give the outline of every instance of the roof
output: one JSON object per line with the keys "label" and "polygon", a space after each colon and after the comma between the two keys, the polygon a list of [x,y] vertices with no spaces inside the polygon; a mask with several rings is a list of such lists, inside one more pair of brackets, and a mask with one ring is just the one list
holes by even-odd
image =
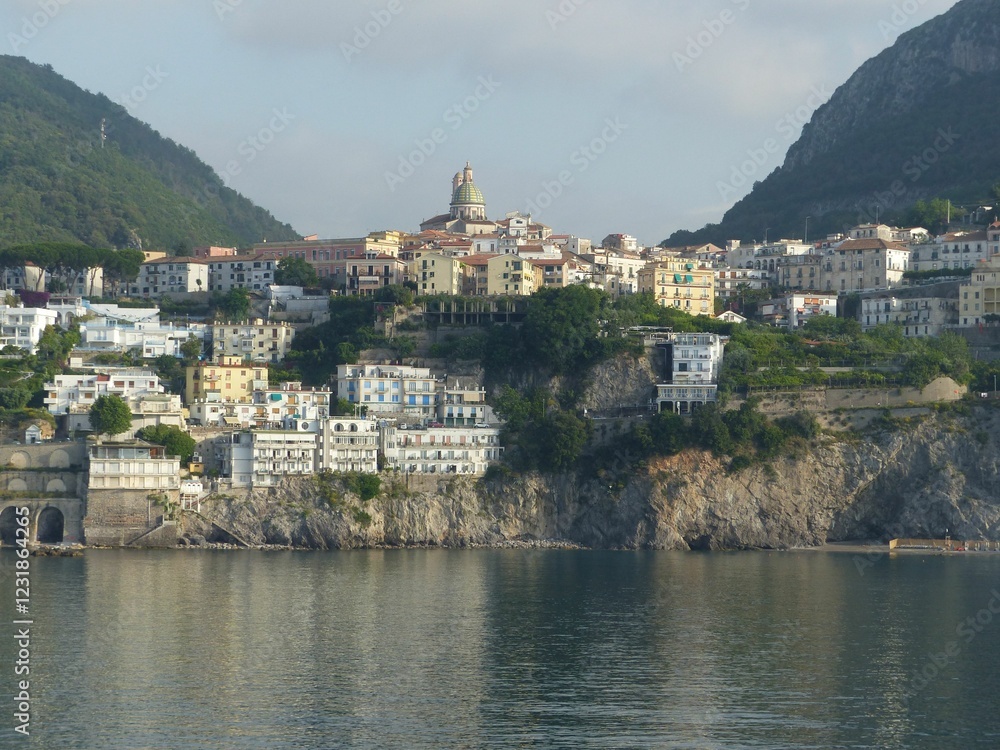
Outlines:
{"label": "roof", "polygon": [[500,256],[496,254],[478,254],[464,257],[458,260],[463,264],[476,266],[486,265],[493,259]]}
{"label": "roof", "polygon": [[836,250],[853,250],[857,251],[870,250],[897,250],[909,252],[910,249],[898,243],[873,238],[867,239],[847,240],[836,247]]}
{"label": "roof", "polygon": [[452,202],[453,205],[466,204],[476,204],[485,205],[485,199],[482,193],[471,180],[463,183],[454,191]]}
{"label": "roof", "polygon": [[[188,256],[171,256],[167,257],[157,258],[150,260],[144,261],[142,265],[153,265],[173,263],[174,264],[181,264],[185,263],[189,264],[208,265],[210,260],[206,258],[196,258]],[[213,258],[210,262],[219,262],[219,258]]]}

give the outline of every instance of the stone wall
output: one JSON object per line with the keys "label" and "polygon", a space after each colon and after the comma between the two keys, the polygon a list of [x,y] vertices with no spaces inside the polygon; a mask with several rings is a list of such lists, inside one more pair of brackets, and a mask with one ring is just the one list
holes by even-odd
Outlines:
{"label": "stone wall", "polygon": [[73,471],[31,471],[11,469],[0,470],[0,493],[26,493],[35,497],[54,496],[72,498],[84,498],[86,491],[86,474],[83,470]]}
{"label": "stone wall", "polygon": [[88,494],[86,516],[83,521],[85,541],[88,545],[107,546],[125,546],[158,526],[158,519],[163,515],[164,509],[153,502],[151,495],[166,494],[171,502],[179,504],[179,492],[156,493],[145,490],[91,490]]}
{"label": "stone wall", "polygon": [[47,442],[31,445],[0,445],[0,465],[20,469],[37,469],[50,468],[59,470],[64,469],[85,469],[87,457],[87,443],[83,440],[64,442]]}
{"label": "stone wall", "polygon": [[[939,378],[923,389],[891,387],[887,388],[849,389],[814,387],[783,391],[758,391],[751,394],[754,398],[760,399],[760,411],[773,417],[789,415],[801,411],[808,411],[819,414],[840,410],[889,409],[907,408],[934,403],[959,401],[968,391],[967,387],[959,385],[949,378]],[[730,408],[738,408],[746,399],[737,398],[730,400]]]}

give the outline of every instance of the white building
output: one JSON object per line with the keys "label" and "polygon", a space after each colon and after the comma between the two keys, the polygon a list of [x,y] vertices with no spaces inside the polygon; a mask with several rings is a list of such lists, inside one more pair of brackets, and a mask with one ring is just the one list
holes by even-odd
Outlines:
{"label": "white building", "polygon": [[100,396],[109,395],[116,395],[129,402],[137,402],[141,396],[164,394],[165,390],[156,374],[148,370],[125,368],[108,368],[103,371],[90,374],[64,374],[56,375],[53,382],[45,384],[44,406],[53,414],[67,414],[73,411],[88,411]]}
{"label": "white building", "polygon": [[762,319],[769,324],[786,327],[793,330],[802,328],[809,319],[816,316],[826,316],[837,317],[837,294],[817,292],[799,293],[795,292],[763,303],[760,308]]}
{"label": "white building", "polygon": [[222,476],[230,478],[233,487],[266,487],[278,485],[286,476],[307,476],[315,473],[317,435],[311,432],[250,430],[237,432],[218,438],[215,445],[215,457]]}
{"label": "white building", "polygon": [[146,261],[141,265],[138,278],[130,287],[130,296],[147,298],[158,297],[164,294],[187,294],[209,291],[209,277],[208,264],[206,260],[189,257],[167,257]]}
{"label": "white building", "polygon": [[31,354],[36,353],[37,345],[46,327],[50,325],[57,325],[58,317],[56,312],[39,308],[11,307],[7,305],[0,305],[0,348],[7,346],[13,346],[24,350]]}
{"label": "white building", "polygon": [[879,325],[894,324],[901,328],[905,336],[909,338],[938,336],[948,329],[959,324],[960,282],[952,281],[935,284],[872,292],[862,294],[858,318],[864,331]]}
{"label": "white building", "polygon": [[892,288],[901,285],[904,273],[909,269],[911,251],[903,246],[881,239],[859,239],[845,241],[823,258],[823,291],[844,292],[856,292]]}
{"label": "white building", "polygon": [[389,467],[406,473],[423,474],[484,475],[490,465],[500,460],[503,452],[500,442],[500,430],[493,428],[435,428],[403,429],[388,424],[382,427],[382,448]]}
{"label": "white building", "polygon": [[444,384],[441,384],[437,414],[438,422],[448,427],[472,426],[485,424],[494,421],[492,410],[486,402],[486,391],[476,383],[463,383],[455,378]]}
{"label": "white building", "polygon": [[337,373],[337,396],[355,405],[368,407],[369,413],[383,414],[394,413],[410,415],[418,419],[432,419],[437,412],[438,400],[438,382],[427,368],[387,365],[339,365]]}
{"label": "white building", "polygon": [[275,282],[275,273],[278,261],[261,255],[209,258],[209,282],[211,291],[224,293],[237,288],[263,292]]}
{"label": "white building", "polygon": [[88,351],[109,351],[126,352],[132,350],[139,350],[144,358],[153,358],[163,355],[182,357],[181,346],[190,339],[194,338],[203,344],[208,332],[208,326],[194,323],[183,325],[159,322],[158,315],[152,320],[132,323],[112,318],[100,318],[82,322],[79,326],[81,341],[77,349]]}
{"label": "white building", "polygon": [[257,362],[265,362],[276,363],[282,361],[291,347],[295,332],[290,324],[282,322],[273,322],[267,323],[262,319],[235,324],[217,324],[212,327],[212,339],[213,357],[217,359],[224,356],[237,356]]}
{"label": "white building", "polygon": [[770,286],[769,273],[765,271],[742,268],[727,268],[716,270],[716,298],[728,299],[738,296],[740,290],[761,290],[766,289]]}
{"label": "white building", "polygon": [[180,461],[178,457],[167,455],[164,447],[138,441],[131,441],[124,443],[98,443],[90,447],[88,486],[91,490],[145,490],[152,492],[180,491]]}
{"label": "white building", "polygon": [[684,333],[659,336],[654,345],[664,353],[664,373],[669,379],[669,383],[658,384],[656,400],[660,411],[672,411],[679,414],[689,414],[702,405],[717,401],[717,384],[723,361],[725,340],[717,334],[699,333]]}

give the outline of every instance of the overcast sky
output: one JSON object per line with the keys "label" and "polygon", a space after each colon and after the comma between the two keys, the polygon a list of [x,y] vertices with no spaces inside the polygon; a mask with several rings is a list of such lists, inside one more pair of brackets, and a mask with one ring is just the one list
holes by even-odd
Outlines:
{"label": "overcast sky", "polygon": [[[193,150],[239,191],[306,234],[347,238],[382,229],[416,230],[421,220],[447,210],[453,174],[471,160],[491,218],[528,210],[555,230],[600,240],[609,233],[630,233],[653,245],[677,229],[694,229],[721,218],[723,212],[780,163],[810,112],[866,60],[892,44],[898,35],[951,8],[957,0],[484,0],[476,2],[424,0],[6,0],[0,7],[4,52],[51,64],[64,77],[126,105],[133,115]],[[758,162],[745,186],[733,178],[733,170],[753,156]]]}

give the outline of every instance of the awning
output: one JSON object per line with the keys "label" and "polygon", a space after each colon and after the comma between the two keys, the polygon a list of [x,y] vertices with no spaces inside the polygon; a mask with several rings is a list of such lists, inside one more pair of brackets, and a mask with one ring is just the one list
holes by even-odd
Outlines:
{"label": "awning", "polygon": [[226,416],[223,419],[223,423],[228,426],[239,426],[241,423],[238,417]]}

